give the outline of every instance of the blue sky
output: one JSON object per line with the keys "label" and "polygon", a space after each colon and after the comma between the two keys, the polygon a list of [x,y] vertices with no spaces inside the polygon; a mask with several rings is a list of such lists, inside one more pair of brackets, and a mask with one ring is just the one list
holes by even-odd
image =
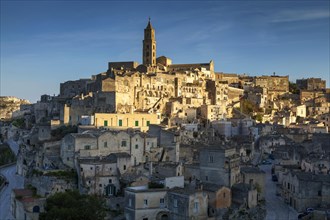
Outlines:
{"label": "blue sky", "polygon": [[289,75],[291,82],[298,78],[319,77],[326,79],[329,88],[329,37],[330,16],[329,1],[289,1],[143,1],[1,1],[1,96],[11,95],[27,99],[34,102],[38,100],[42,94],[59,94],[59,83],[80,78],[86,78],[107,70],[107,61],[135,61],[142,62],[142,50],[143,30],[146,26],[149,15],[156,31],[157,49],[157,56],[165,55],[171,58],[174,63],[187,63],[208,62],[213,58],[216,71],[228,73],[246,73],[250,75],[268,75],[275,72],[279,75]]}

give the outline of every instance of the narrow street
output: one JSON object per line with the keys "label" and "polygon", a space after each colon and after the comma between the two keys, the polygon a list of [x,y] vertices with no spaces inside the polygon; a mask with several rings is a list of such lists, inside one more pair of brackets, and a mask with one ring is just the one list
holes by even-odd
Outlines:
{"label": "narrow street", "polygon": [[[3,220],[14,219],[11,213],[11,193],[12,189],[19,188],[23,188],[24,186],[24,179],[22,176],[16,175],[16,164],[6,167],[0,169],[0,173],[4,176],[5,176],[9,184],[2,189],[0,193],[0,220]],[[16,142],[12,141],[8,141],[8,143],[13,151],[14,151],[17,156],[18,149],[18,146]]]}
{"label": "narrow street", "polygon": [[266,209],[267,211],[266,220],[296,220],[298,215],[298,213],[292,208],[286,204],[280,196],[276,196],[276,183],[278,182],[272,182],[271,169],[272,165],[260,165],[260,169],[261,169],[266,172],[266,183],[265,181],[266,188],[266,192],[265,196],[266,202]]}

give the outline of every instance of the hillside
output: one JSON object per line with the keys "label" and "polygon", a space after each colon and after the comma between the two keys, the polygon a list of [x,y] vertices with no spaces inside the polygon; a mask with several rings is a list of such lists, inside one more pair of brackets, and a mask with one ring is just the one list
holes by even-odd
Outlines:
{"label": "hillside", "polygon": [[7,96],[0,96],[0,119],[11,119],[12,115],[13,112],[20,109],[20,105],[23,104],[31,104],[28,100],[16,98],[17,97]]}

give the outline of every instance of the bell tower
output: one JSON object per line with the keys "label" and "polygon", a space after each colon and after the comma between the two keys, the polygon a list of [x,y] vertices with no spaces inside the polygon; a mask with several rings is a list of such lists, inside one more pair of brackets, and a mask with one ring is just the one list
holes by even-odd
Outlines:
{"label": "bell tower", "polygon": [[147,27],[144,30],[143,50],[143,64],[149,66],[156,66],[156,45],[155,34],[155,30],[152,26],[150,20],[150,16]]}

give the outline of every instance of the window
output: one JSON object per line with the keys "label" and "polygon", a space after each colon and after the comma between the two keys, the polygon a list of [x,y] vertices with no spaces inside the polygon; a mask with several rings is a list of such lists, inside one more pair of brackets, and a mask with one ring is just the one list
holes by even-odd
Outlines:
{"label": "window", "polygon": [[123,169],[126,170],[126,165],[125,166],[124,164]]}
{"label": "window", "polygon": [[129,205],[131,208],[132,204],[132,200],[133,199],[129,198]]}
{"label": "window", "polygon": [[99,187],[102,187],[102,184],[99,184]]}
{"label": "window", "polygon": [[69,159],[71,158],[67,157],[67,161],[71,160]]}
{"label": "window", "polygon": [[148,200],[146,199],[144,199],[144,205],[147,206],[148,204]]}
{"label": "window", "polygon": [[136,144],[135,147],[135,149],[138,149],[138,144]]}
{"label": "window", "polygon": [[85,145],[84,148],[86,150],[90,150],[90,145]]}
{"label": "window", "polygon": [[318,192],[318,196],[322,196],[322,191],[320,189]]}
{"label": "window", "polygon": [[112,183],[112,179],[109,179],[109,183]]}
{"label": "window", "polygon": [[104,142],[104,148],[107,148],[108,147],[107,142]]}
{"label": "window", "polygon": [[126,140],[122,140],[121,145],[122,147],[126,147],[127,145],[127,144]]}
{"label": "window", "polygon": [[122,119],[119,119],[118,125],[121,126],[122,126]]}
{"label": "window", "polygon": [[223,193],[223,198],[226,198],[226,193]]}
{"label": "window", "polygon": [[163,198],[160,199],[160,204],[163,205],[165,203],[165,199]]}
{"label": "window", "polygon": [[90,170],[93,170],[93,167],[90,167]]}
{"label": "window", "polygon": [[194,202],[194,211],[196,214],[199,210],[197,209],[199,209],[199,205],[198,202]]}
{"label": "window", "polygon": [[208,176],[205,176],[205,180],[208,181]]}
{"label": "window", "polygon": [[104,126],[107,127],[108,125],[108,121],[106,119],[104,122]]}
{"label": "window", "polygon": [[150,125],[150,121],[148,121],[146,123],[148,127]]}
{"label": "window", "polygon": [[135,121],[135,126],[138,127],[139,125],[139,121]]}
{"label": "window", "polygon": [[209,158],[209,162],[212,163],[213,163],[213,155],[210,155]]}
{"label": "window", "polygon": [[174,207],[178,207],[178,203],[177,199],[174,199],[173,204]]}

